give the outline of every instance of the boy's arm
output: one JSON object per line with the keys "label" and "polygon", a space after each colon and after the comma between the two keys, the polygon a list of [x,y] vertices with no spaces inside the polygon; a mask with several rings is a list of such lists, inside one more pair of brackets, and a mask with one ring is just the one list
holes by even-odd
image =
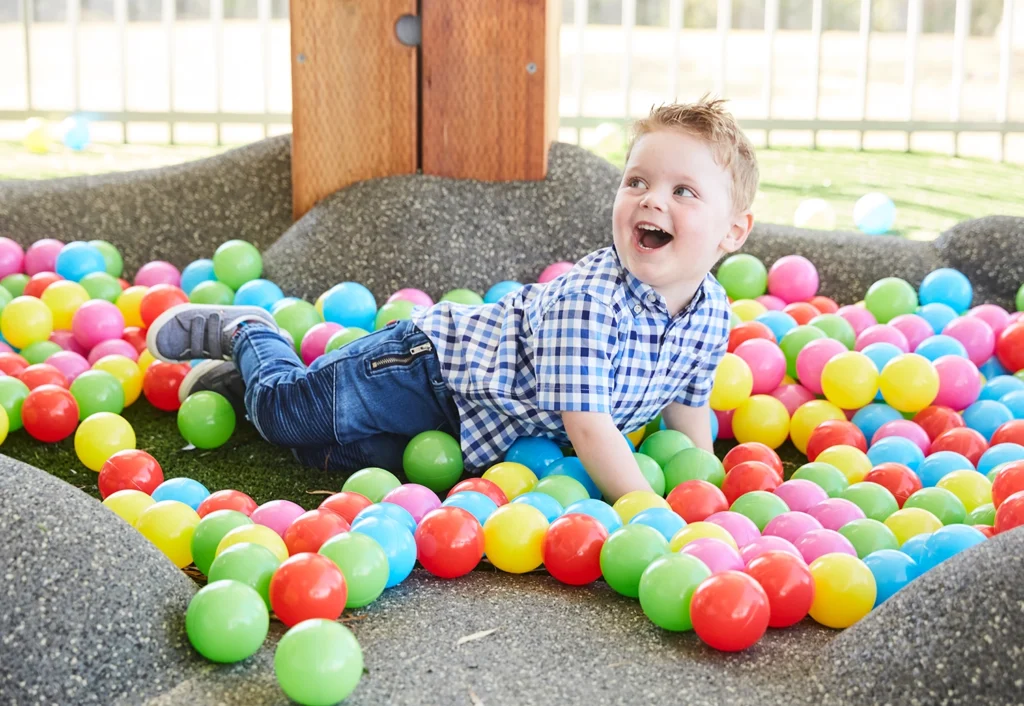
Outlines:
{"label": "boy's arm", "polygon": [[613,503],[621,496],[636,489],[653,492],[609,413],[593,412],[565,411],[561,415],[567,435],[584,467],[608,501]]}
{"label": "boy's arm", "polygon": [[673,401],[662,411],[662,417],[667,428],[686,434],[697,447],[714,453],[711,431],[710,416],[711,412],[706,404],[699,407],[691,407]]}

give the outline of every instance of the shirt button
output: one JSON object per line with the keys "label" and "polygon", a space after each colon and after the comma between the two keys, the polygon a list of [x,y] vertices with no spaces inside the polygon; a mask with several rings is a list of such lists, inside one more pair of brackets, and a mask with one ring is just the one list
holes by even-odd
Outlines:
{"label": "shirt button", "polygon": [[655,301],[655,296],[652,292],[647,295],[647,299],[650,303]]}
{"label": "shirt button", "polygon": [[639,304],[634,306],[633,311],[638,314],[641,312],[642,307]]}

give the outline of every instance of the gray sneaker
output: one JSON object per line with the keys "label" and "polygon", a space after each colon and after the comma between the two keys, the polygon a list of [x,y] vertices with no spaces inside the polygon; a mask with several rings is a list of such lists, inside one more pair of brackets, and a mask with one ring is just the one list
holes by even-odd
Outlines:
{"label": "gray sneaker", "polygon": [[245,385],[239,370],[232,362],[219,360],[206,360],[192,368],[183,380],[179,388],[179,401],[183,403],[192,394],[202,391],[211,391],[219,393],[226,398],[240,418],[245,418],[246,412],[244,403]]}
{"label": "gray sneaker", "polygon": [[260,307],[183,304],[169,309],[158,317],[149,328],[147,335],[147,348],[154,357],[165,362],[188,361],[201,358],[231,360],[231,337],[239,323],[246,321],[260,322],[277,331],[278,327],[270,313]]}

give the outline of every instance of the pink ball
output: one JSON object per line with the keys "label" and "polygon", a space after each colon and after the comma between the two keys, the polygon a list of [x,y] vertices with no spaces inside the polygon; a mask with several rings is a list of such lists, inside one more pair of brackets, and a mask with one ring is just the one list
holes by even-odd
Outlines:
{"label": "pink ball", "polygon": [[139,354],[135,347],[123,339],[119,338],[117,339],[110,339],[100,342],[91,349],[88,355],[88,362],[92,365],[105,356],[110,355],[118,355],[126,357],[137,362]]}
{"label": "pink ball", "polygon": [[819,284],[819,277],[815,266],[807,259],[799,255],[789,255],[781,258],[772,265],[768,273],[768,292],[787,303],[804,302],[812,298],[817,292]]}
{"label": "pink ball", "polygon": [[809,508],[829,498],[826,491],[814,482],[804,479],[791,479],[781,484],[772,492],[784,501],[791,511],[805,513]]}
{"label": "pink ball", "polygon": [[1024,319],[1024,311],[1019,311],[1011,314],[1008,321],[1008,325],[1011,325],[1023,319]]}
{"label": "pink ball", "polygon": [[799,550],[789,541],[777,536],[762,536],[762,537],[743,548],[740,553],[745,565],[747,565],[756,558],[770,551],[781,551],[786,552],[803,560],[803,557]]}
{"label": "pink ball", "polygon": [[417,524],[429,512],[441,506],[441,501],[433,491],[422,485],[411,483],[407,483],[393,489],[381,501],[396,504],[410,512]]}
{"label": "pink ball", "polygon": [[893,318],[888,324],[903,333],[908,343],[909,350],[914,351],[920,343],[927,338],[934,335],[934,331],[931,325],[923,318],[914,314],[904,314]]}
{"label": "pink ball", "polygon": [[0,341],[0,352],[9,352],[13,353],[14,349],[10,346],[4,342]]}
{"label": "pink ball", "polygon": [[779,311],[783,310],[787,303],[780,298],[769,294],[757,296],[755,300],[762,304],[768,311]]}
{"label": "pink ball", "polygon": [[76,311],[72,319],[72,330],[75,340],[82,346],[89,350],[104,341],[114,339],[121,339],[125,327],[123,313],[113,304],[104,300],[89,300]]}
{"label": "pink ball", "polygon": [[935,360],[933,364],[939,376],[939,391],[932,405],[948,407],[956,411],[964,410],[979,398],[982,386],[979,370],[973,362],[958,355],[946,355]]}
{"label": "pink ball", "polygon": [[734,434],[732,427],[732,420],[736,410],[734,409],[725,411],[713,410],[718,421],[719,427],[717,439],[734,439]]}
{"label": "pink ball", "polygon": [[794,383],[780,386],[769,394],[783,403],[791,417],[799,407],[809,401],[816,399],[815,394],[799,383]]}
{"label": "pink ball", "polygon": [[796,367],[797,374],[801,384],[815,394],[822,394],[821,379],[822,371],[826,364],[834,357],[849,350],[842,343],[834,339],[825,338],[811,341],[797,354]]}
{"label": "pink ball", "polygon": [[573,268],[574,264],[566,261],[561,261],[552,264],[544,269],[538,279],[538,283],[546,283],[569,271]]}
{"label": "pink ball", "polygon": [[1009,325],[1010,314],[1000,306],[992,304],[983,304],[970,309],[966,316],[978,317],[984,320],[988,324],[996,337]]}
{"label": "pink ball", "polygon": [[13,274],[22,272],[24,264],[25,254],[22,248],[17,242],[5,237],[0,237],[0,278]]}
{"label": "pink ball", "polygon": [[24,255],[23,264],[25,273],[31,276],[40,272],[55,272],[56,257],[64,245],[61,241],[53,239],[42,239],[31,244]]}
{"label": "pink ball", "polygon": [[388,298],[386,303],[390,303],[394,301],[401,300],[408,301],[416,305],[429,307],[435,303],[432,299],[426,292],[419,289],[413,288],[404,288],[397,291]]}
{"label": "pink ball", "polygon": [[331,336],[345,328],[338,324],[331,321],[317,324],[310,328],[302,338],[300,350],[303,361],[308,367],[315,359],[324,354],[327,343]]}
{"label": "pink ball", "polygon": [[979,316],[969,316],[958,318],[952,321],[941,332],[961,342],[967,351],[970,361],[979,366],[984,364],[995,352],[996,336],[986,320]]}
{"label": "pink ball", "polygon": [[250,519],[256,524],[265,526],[273,530],[283,538],[285,532],[294,520],[306,512],[303,508],[294,502],[282,499],[270,501],[261,505],[250,514]]}
{"label": "pink ball", "polygon": [[[808,509],[807,514],[819,522],[824,529],[837,531],[851,521],[865,518],[865,514],[861,508],[849,500],[838,498],[830,498]],[[798,547],[800,543],[794,542]]]}
{"label": "pink ball", "polygon": [[898,347],[902,352],[906,353],[910,352],[910,348],[909,343],[905,335],[898,329],[886,324],[877,324],[867,328],[856,337],[855,346],[855,351],[862,351],[866,346],[880,342],[890,343]]}
{"label": "pink ball", "polygon": [[73,382],[81,373],[88,371],[91,367],[90,363],[81,355],[75,352],[66,350],[62,350],[51,355],[46,359],[46,363],[55,367],[67,378],[69,384]]}
{"label": "pink ball", "polygon": [[739,552],[723,540],[715,538],[700,538],[689,543],[680,550],[680,554],[685,554],[693,556],[699,559],[710,569],[712,574],[731,570],[742,571],[745,565]]}
{"label": "pink ball", "polygon": [[786,359],[784,353],[774,342],[763,339],[750,339],[739,345],[733,352],[748,363],[753,376],[753,385],[752,394],[769,394],[778,387],[786,373]]}
{"label": "pink ball", "polygon": [[761,533],[754,522],[740,513],[728,511],[719,511],[707,517],[705,521],[719,526],[728,531],[740,549],[761,537]]}
{"label": "pink ball", "polygon": [[877,324],[877,321],[872,313],[864,307],[848,305],[839,308],[837,313],[849,323],[854,330],[855,336],[859,336],[866,329]]}
{"label": "pink ball", "polygon": [[809,530],[794,544],[801,553],[804,560],[808,565],[816,559],[826,554],[835,553],[844,553],[856,557],[857,553],[851,542],[838,532],[830,529]]}
{"label": "pink ball", "polygon": [[165,261],[152,261],[142,266],[137,272],[134,279],[134,284],[138,286],[145,286],[150,287],[160,284],[170,284],[176,287],[180,287],[181,277],[180,271],[176,267],[170,263]]}
{"label": "pink ball", "polygon": [[871,447],[880,440],[890,436],[901,436],[915,443],[927,456],[931,443],[927,433],[920,425],[910,420],[902,419],[897,419],[886,423],[879,427],[870,441]]}
{"label": "pink ball", "polygon": [[60,345],[63,349],[77,353],[85,358],[89,350],[82,346],[75,340],[74,335],[71,331],[65,330],[56,330],[52,332],[49,340]]}
{"label": "pink ball", "polygon": [[766,526],[764,532],[765,536],[777,536],[794,543],[801,536],[809,531],[823,528],[821,523],[811,515],[800,511],[790,511],[774,517]]}

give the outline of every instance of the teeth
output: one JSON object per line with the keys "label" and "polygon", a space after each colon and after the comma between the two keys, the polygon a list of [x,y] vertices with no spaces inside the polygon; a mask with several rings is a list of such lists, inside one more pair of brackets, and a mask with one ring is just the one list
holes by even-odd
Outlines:
{"label": "teeth", "polygon": [[660,229],[652,225],[646,224],[641,224],[637,227],[644,230],[653,231],[658,231],[662,229]]}

